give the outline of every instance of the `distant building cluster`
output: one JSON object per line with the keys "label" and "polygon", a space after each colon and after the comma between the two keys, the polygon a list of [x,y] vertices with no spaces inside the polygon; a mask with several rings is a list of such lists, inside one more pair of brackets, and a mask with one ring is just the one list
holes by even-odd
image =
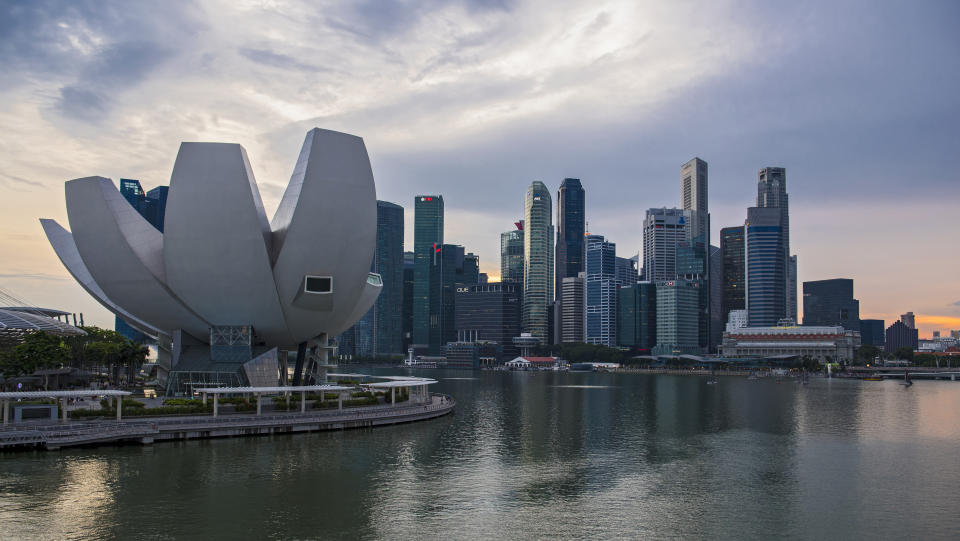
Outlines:
{"label": "distant building cluster", "polygon": [[[447,360],[448,366],[477,367],[502,364],[521,354],[512,340],[522,334],[542,345],[586,343],[624,349],[642,355],[719,354],[730,357],[794,355],[836,360],[852,360],[861,343],[889,351],[920,346],[912,312],[887,328],[882,320],[860,319],[851,278],[810,281],[802,283],[803,323],[798,327],[797,256],[790,253],[790,227],[786,169],[767,166],[758,172],[756,205],[745,209],[744,223],[719,229],[720,246],[711,246],[707,162],[695,157],[680,167],[680,207],[649,208],[642,219],[642,253],[628,258],[618,256],[616,242],[587,229],[584,188],[580,179],[565,178],[556,193],[556,227],[553,220],[553,195],[542,181],[533,181],[524,195],[524,213],[510,230],[500,233],[500,282],[490,282],[479,270],[479,257],[444,239],[444,196],[425,193],[414,198],[414,243],[412,251],[404,251],[404,207],[378,200],[376,253],[369,269],[383,278],[383,292],[368,313],[337,339],[339,357],[365,359],[413,355]],[[162,232],[166,186],[144,193],[138,181],[124,179],[120,191],[143,216]],[[955,339],[926,344],[931,350],[955,343]],[[118,319],[118,330],[135,332]]]}

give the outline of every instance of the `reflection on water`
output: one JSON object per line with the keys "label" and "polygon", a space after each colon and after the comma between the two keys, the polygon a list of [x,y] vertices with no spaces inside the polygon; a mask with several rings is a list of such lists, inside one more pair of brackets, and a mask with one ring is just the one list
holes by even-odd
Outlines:
{"label": "reflection on water", "polygon": [[907,390],[894,382],[814,381],[805,386],[783,381],[722,378],[718,385],[706,385],[705,378],[581,373],[466,372],[431,370],[416,373],[441,379],[438,389],[459,399],[455,415],[424,423],[345,432],[0,455],[0,537],[21,538],[361,538],[601,538],[723,537],[766,539],[772,536],[809,539],[889,537],[950,538],[960,527],[954,505],[960,474],[955,446],[960,439],[960,384],[920,381]]}

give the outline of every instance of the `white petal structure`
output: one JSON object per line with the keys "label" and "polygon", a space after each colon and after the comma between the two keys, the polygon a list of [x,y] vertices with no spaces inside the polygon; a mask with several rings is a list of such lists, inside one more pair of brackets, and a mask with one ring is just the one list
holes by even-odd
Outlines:
{"label": "white petal structure", "polygon": [[[273,232],[274,276],[290,329],[295,335],[309,333],[310,326],[319,323],[332,336],[344,331],[366,313],[378,296],[380,287],[370,285],[367,280],[374,254],[376,238],[376,198],[374,180],[367,152],[362,139],[352,135],[315,128],[308,133],[292,176],[271,224]],[[304,289],[306,275],[333,278],[331,294],[307,294]]]}
{"label": "white petal structure", "polygon": [[82,178],[66,182],[67,209],[72,233],[51,220],[41,220],[49,241],[72,276],[100,303],[136,327],[169,336],[180,330],[206,343],[211,327],[252,325],[259,343],[286,349],[338,334],[353,324],[372,306],[381,288],[379,276],[369,273],[375,247],[376,225],[376,199],[374,179],[363,140],[356,136],[314,128],[308,134],[289,184],[271,224],[267,222],[259,191],[244,149],[240,145],[215,143],[182,143],[172,174],[166,208],[164,234],[156,230],[124,199],[111,180],[100,177]]}
{"label": "white petal structure", "polygon": [[207,320],[223,326],[246,325],[256,321],[255,330],[263,340],[272,344],[289,344],[294,340],[287,330],[273,278],[269,253],[270,230],[257,186],[244,149],[238,144],[205,143],[182,143],[173,170],[166,207],[163,253],[167,284],[176,295]]}

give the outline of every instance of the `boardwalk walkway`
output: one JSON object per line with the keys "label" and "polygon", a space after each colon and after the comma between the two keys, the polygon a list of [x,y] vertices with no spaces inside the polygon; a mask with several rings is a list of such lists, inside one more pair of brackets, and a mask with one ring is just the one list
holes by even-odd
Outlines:
{"label": "boardwalk walkway", "polygon": [[129,442],[149,444],[154,442],[203,438],[262,435],[369,427],[418,421],[439,417],[451,413],[456,403],[450,396],[432,395],[429,403],[361,407],[338,410],[314,410],[305,412],[279,413],[267,415],[237,414],[214,416],[183,416],[141,417],[120,421],[107,420],[17,424],[0,429],[0,448],[41,448],[50,450],[71,446]]}

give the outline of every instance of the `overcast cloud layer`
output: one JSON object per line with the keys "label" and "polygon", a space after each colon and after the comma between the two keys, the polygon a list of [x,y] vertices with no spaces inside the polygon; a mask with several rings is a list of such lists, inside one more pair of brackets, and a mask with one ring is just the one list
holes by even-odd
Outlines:
{"label": "overcast cloud layer", "polygon": [[584,180],[590,229],[617,242],[619,255],[637,254],[644,208],[679,205],[679,166],[695,155],[708,161],[714,244],[722,227],[741,223],[756,194],[756,170],[771,164],[788,168],[793,250],[799,255],[801,280],[854,277],[863,316],[891,320],[906,310],[918,312],[922,335],[934,329],[960,328],[960,259],[957,252],[960,121],[960,2],[658,2],[465,1],[377,1],[322,4],[317,2],[12,2],[0,7],[0,158],[0,251],[0,286],[34,303],[83,312],[96,323],[109,324],[110,317],[73,284],[42,237],[37,217],[54,217],[66,225],[62,182],[87,175],[140,178],[145,188],[167,183],[180,141],[237,141],[248,151],[269,214],[278,203],[307,129],[317,126],[364,136],[372,160],[379,197],[407,207],[407,242],[412,244],[412,200],[417,193],[442,193],[446,203],[446,238],[479,254],[483,271],[499,275],[499,233],[521,216],[524,190],[536,178],[555,190],[565,175]]}

